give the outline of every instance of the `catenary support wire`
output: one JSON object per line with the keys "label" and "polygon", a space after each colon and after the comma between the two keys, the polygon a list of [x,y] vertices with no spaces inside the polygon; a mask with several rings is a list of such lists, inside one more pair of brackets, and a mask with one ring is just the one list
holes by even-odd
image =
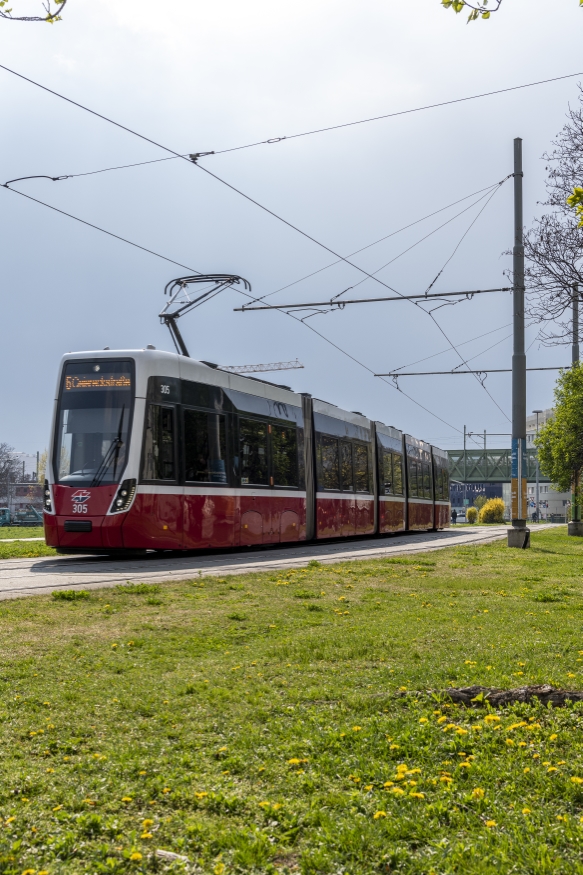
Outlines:
{"label": "catenary support wire", "polygon": [[[6,189],[12,192],[82,224],[104,234],[172,264],[182,267],[195,274],[201,275],[199,271],[190,266],[183,264],[107,230],[44,202],[23,193],[15,189]],[[461,435],[462,430],[448,422],[412,397],[387,381],[383,380],[389,386],[397,390],[414,404]],[[353,361],[368,371],[373,374],[373,370],[364,365],[349,353],[305,323],[301,323]],[[244,294],[250,298],[254,297],[249,294],[238,290],[240,294]],[[297,322],[302,321],[290,314]]]}

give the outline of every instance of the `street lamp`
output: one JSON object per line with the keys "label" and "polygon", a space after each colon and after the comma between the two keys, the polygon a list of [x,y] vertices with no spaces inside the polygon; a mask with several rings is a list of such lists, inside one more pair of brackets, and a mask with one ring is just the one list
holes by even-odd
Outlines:
{"label": "street lamp", "polygon": [[[536,449],[536,478],[535,501],[535,507],[537,518],[537,522],[540,521],[539,500],[539,469],[538,450],[538,446]],[[536,437],[538,437],[539,427],[539,416],[544,411],[540,410],[534,410],[533,412],[536,416]]]}

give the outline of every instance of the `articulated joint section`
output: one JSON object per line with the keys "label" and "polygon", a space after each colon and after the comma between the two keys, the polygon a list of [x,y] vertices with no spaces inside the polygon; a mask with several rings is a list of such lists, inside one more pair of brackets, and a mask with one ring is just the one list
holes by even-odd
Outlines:
{"label": "articulated joint section", "polygon": [[122,482],[110,509],[110,514],[123,512],[128,510],[133,500],[136,490],[136,479],[127,479]]}

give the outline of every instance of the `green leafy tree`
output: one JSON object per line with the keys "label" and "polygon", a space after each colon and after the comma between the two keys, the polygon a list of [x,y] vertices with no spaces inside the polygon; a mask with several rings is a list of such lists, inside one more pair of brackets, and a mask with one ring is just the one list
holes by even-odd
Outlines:
{"label": "green leafy tree", "polygon": [[479,495],[474,499],[473,504],[477,511],[479,512],[486,503],[487,499],[485,495]]}
{"label": "green leafy tree", "polygon": [[[0,17],[9,20],[35,22],[40,21],[53,24],[61,19],[61,14],[68,0],[53,0],[53,5],[51,5],[51,0],[46,0],[42,5],[45,14],[30,15],[18,14],[12,7],[7,8],[8,4],[12,0],[0,0]],[[15,0],[21,8],[21,0]]]}
{"label": "green leafy tree", "polygon": [[543,425],[534,444],[538,447],[540,470],[549,477],[558,491],[572,491],[572,520],[580,521],[581,515],[581,474],[583,467],[583,368],[578,362],[571,369],[560,372],[554,391],[554,417]]}

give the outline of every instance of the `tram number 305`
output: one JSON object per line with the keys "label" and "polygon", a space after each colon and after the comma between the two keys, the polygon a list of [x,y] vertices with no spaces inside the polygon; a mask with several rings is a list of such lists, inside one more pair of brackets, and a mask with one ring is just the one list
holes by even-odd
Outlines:
{"label": "tram number 305", "polygon": [[170,393],[170,386],[166,384],[161,384],[160,387],[160,393],[164,395],[169,395]]}
{"label": "tram number 305", "polygon": [[73,514],[87,514],[88,512],[88,506],[85,504],[74,504],[72,510]]}

